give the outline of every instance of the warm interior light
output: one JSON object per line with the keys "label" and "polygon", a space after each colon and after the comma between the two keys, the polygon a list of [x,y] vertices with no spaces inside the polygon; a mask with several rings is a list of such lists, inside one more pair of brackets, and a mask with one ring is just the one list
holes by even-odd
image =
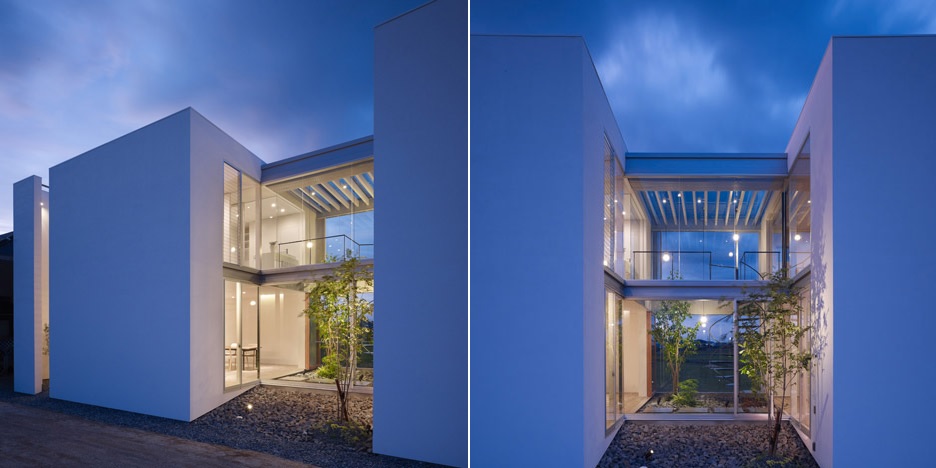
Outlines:
{"label": "warm interior light", "polygon": [[281,212],[285,212],[285,208],[281,208],[280,211]]}
{"label": "warm interior light", "polygon": [[626,211],[622,211],[622,215],[626,215]]}
{"label": "warm interior light", "polygon": [[256,301],[252,300],[251,302],[250,300],[250,305],[253,306],[257,305],[256,304]]}
{"label": "warm interior light", "polygon": [[231,251],[232,253],[236,251],[236,247],[231,247],[230,249],[230,253]]}
{"label": "warm interior light", "polygon": [[739,234],[735,233],[736,234],[733,234],[732,238],[734,241],[738,241],[740,238]]}
{"label": "warm interior light", "polygon": [[810,204],[811,204],[811,200],[808,200],[807,203]]}
{"label": "warm interior light", "polygon": [[343,185],[343,188],[346,189],[349,187],[347,185]]}
{"label": "warm interior light", "polygon": [[608,262],[605,260],[603,263],[604,266],[608,266]]}
{"label": "warm interior light", "polygon": [[44,203],[42,202],[40,202],[40,206],[44,206]]}
{"label": "warm interior light", "polygon": [[662,256],[662,260],[665,262],[669,262],[671,259],[671,257],[669,253],[664,253]]}
{"label": "warm interior light", "polygon": [[310,241],[306,243],[306,247],[310,249],[313,248],[313,243]]}
{"label": "warm interior light", "polygon": [[270,206],[275,208],[277,206],[275,202],[271,204],[272,205]]}
{"label": "warm interior light", "polygon": [[234,349],[235,349],[239,346],[238,345],[235,341],[234,343],[231,343],[230,347]]}
{"label": "warm interior light", "polygon": [[732,202],[736,204],[738,200],[736,199],[735,198]]}
{"label": "warm interior light", "polygon": [[269,216],[269,219],[273,219],[273,216]]}
{"label": "warm interior light", "polygon": [[795,241],[799,241],[801,240],[801,236],[800,234],[796,234],[795,236],[794,234],[794,239]]}

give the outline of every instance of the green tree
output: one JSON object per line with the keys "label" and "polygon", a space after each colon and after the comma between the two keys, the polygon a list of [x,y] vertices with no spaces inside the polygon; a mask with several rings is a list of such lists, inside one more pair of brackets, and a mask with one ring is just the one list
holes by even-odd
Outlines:
{"label": "green tree", "polygon": [[771,275],[766,286],[746,293],[744,302],[739,303],[739,342],[741,367],[740,372],[750,378],[754,392],[767,396],[774,405],[773,411],[768,418],[768,424],[774,424],[769,443],[769,455],[775,455],[781,427],[781,418],[786,405],[786,399],[802,372],[808,371],[813,354],[808,350],[802,352],[801,345],[811,327],[799,325],[795,319],[801,317],[803,313],[800,296],[801,292],[782,270]]}
{"label": "green tree", "polygon": [[308,287],[307,292],[308,306],[303,313],[315,322],[326,351],[323,365],[333,372],[338,393],[338,418],[342,421],[350,421],[347,403],[348,391],[355,376],[358,357],[364,350],[364,344],[373,331],[367,325],[373,314],[373,302],[362,298],[361,293],[373,291],[373,274],[371,266],[361,264],[359,259],[352,257],[349,251],[344,260],[335,269],[332,274],[325,276]]}
{"label": "green tree", "polygon": [[691,317],[690,310],[691,305],[689,301],[671,300],[663,300],[660,308],[652,312],[653,322],[650,333],[656,343],[662,347],[663,356],[672,377],[673,394],[678,395],[680,390],[679,381],[680,370],[687,358],[696,352],[697,348],[696,337],[701,324],[697,323],[691,327],[685,325],[685,321]]}

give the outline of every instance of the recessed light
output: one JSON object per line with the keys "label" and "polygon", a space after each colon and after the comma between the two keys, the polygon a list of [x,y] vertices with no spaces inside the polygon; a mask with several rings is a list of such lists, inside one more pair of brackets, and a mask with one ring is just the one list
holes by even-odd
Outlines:
{"label": "recessed light", "polygon": [[618,200],[616,199],[613,201],[616,203],[618,203]]}
{"label": "recessed light", "polygon": [[811,204],[811,200],[808,200],[807,203],[810,204]]}
{"label": "recessed light", "polygon": [[310,241],[306,243],[306,247],[310,249],[313,248],[313,243]]}
{"label": "recessed light", "polygon": [[680,198],[683,196],[681,195],[683,194],[679,193],[678,192],[677,197],[681,197]]}
{"label": "recessed light", "polygon": [[272,207],[276,208],[275,207],[277,206],[276,203],[272,203],[271,206]]}
{"label": "recessed light", "polygon": [[732,238],[734,241],[738,241],[740,237],[739,234],[735,233],[737,234],[733,234]]}
{"label": "recessed light", "polygon": [[280,211],[281,212],[285,212],[285,208],[281,208]]}
{"label": "recessed light", "polygon": [[349,187],[347,185],[343,185],[343,188],[346,189]]}
{"label": "recessed light", "polygon": [[256,304],[256,301],[252,300],[251,302],[250,300],[250,305],[253,306],[257,305]]}
{"label": "recessed light", "polygon": [[231,247],[230,250],[231,253],[236,252],[236,247]]}
{"label": "recessed light", "polygon": [[269,216],[269,219],[273,219],[273,216]]}
{"label": "recessed light", "polygon": [[311,192],[311,195],[314,196],[317,194],[315,192]]}
{"label": "recessed light", "polygon": [[795,236],[794,234],[794,239],[795,241],[799,241],[801,240],[801,236],[800,234],[796,234]]}
{"label": "recessed light", "polygon": [[40,202],[40,206],[44,206],[44,203],[42,202]]}
{"label": "recessed light", "polygon": [[732,202],[736,204],[737,203],[737,199],[734,199]]}
{"label": "recessed light", "polygon": [[663,199],[662,203],[666,204],[667,202],[667,200],[665,199]]}
{"label": "recessed light", "polygon": [[622,215],[626,215],[626,211],[622,211]]}

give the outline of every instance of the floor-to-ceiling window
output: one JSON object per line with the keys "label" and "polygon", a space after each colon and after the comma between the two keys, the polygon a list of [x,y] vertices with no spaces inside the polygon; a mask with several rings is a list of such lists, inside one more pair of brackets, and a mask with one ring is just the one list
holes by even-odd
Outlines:
{"label": "floor-to-ceiling window", "polygon": [[261,255],[263,268],[279,268],[291,266],[333,262],[349,255],[361,258],[372,258],[374,250],[373,227],[373,212],[375,207],[373,159],[317,172],[263,186],[262,238]]}
{"label": "floor-to-ceiling window", "polygon": [[258,286],[244,282],[229,280],[224,280],[224,328],[225,346],[224,351],[225,387],[233,387],[257,381],[259,377],[261,350],[259,339],[259,301]]}
{"label": "floor-to-ceiling window", "polygon": [[647,360],[649,343],[647,310],[641,302],[622,299],[619,295],[610,291],[605,292],[605,355],[606,427],[610,429],[624,414],[636,412],[649,398],[650,390],[650,381],[649,364]]}
{"label": "floor-to-ceiling window", "polygon": [[810,177],[810,142],[808,136],[792,166],[789,182],[789,188],[787,193],[789,218],[789,273],[791,277],[806,269],[811,264],[811,212]]}

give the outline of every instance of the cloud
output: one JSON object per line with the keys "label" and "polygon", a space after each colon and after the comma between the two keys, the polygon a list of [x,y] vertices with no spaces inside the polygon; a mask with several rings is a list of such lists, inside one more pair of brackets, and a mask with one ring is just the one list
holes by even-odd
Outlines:
{"label": "cloud", "polygon": [[724,97],[730,87],[730,76],[719,60],[719,51],[714,44],[703,39],[691,25],[672,16],[653,13],[645,13],[616,28],[619,32],[597,60],[597,67],[606,90],[617,99],[614,105],[627,107],[636,101],[654,100],[667,105],[694,105],[714,101]]}

